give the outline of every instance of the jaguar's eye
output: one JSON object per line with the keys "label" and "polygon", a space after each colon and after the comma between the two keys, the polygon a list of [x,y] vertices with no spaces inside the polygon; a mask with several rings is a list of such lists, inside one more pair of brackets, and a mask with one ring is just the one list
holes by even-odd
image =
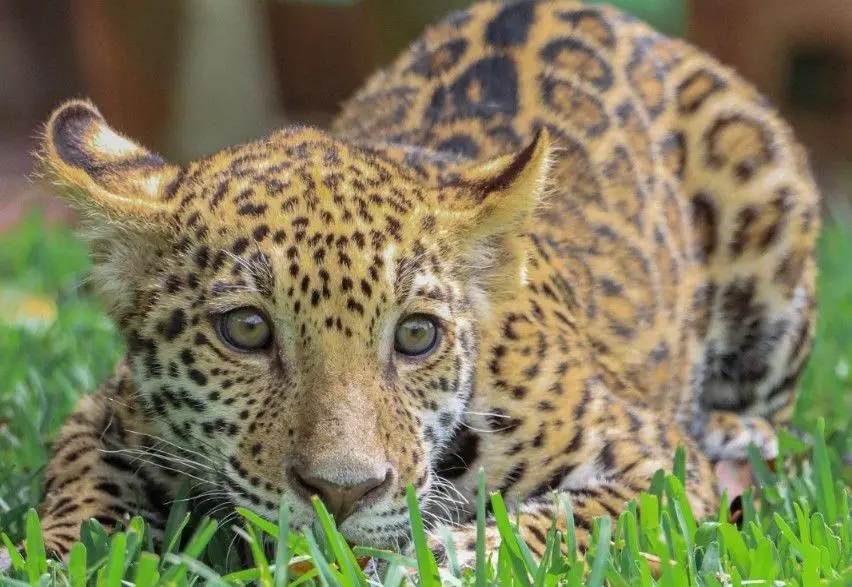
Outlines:
{"label": "jaguar's eye", "polygon": [[267,347],[271,339],[271,328],[265,317],[258,309],[251,307],[245,307],[230,311],[222,315],[219,320],[219,334],[224,341],[231,346],[242,351],[256,351]]}
{"label": "jaguar's eye", "polygon": [[394,347],[396,352],[409,357],[419,357],[427,354],[435,348],[438,339],[439,331],[437,320],[430,316],[422,314],[414,314],[406,317],[398,323],[395,333]]}

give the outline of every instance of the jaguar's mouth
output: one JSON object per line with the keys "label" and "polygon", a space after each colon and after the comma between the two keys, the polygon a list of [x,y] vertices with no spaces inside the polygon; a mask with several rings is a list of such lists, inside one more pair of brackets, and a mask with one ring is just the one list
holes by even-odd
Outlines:
{"label": "jaguar's mouth", "polygon": [[[242,491],[232,491],[214,498],[199,496],[204,503],[200,514],[215,517],[222,526],[230,524],[241,526],[248,522],[262,527],[278,526],[280,518],[279,514],[280,506],[288,509],[288,528],[297,533],[325,531],[319,515],[314,506],[299,499],[289,504],[286,496],[275,501],[254,499]],[[332,519],[340,533],[348,544],[367,547],[400,551],[410,540],[409,510],[405,502],[384,507],[373,507],[357,511],[339,523]]]}

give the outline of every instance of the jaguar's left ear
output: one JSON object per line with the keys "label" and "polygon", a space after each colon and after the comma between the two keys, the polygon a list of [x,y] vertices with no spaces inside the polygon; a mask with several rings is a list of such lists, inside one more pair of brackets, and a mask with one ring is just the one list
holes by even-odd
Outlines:
{"label": "jaguar's left ear", "polygon": [[177,166],[167,164],[161,157],[120,134],[109,126],[95,106],[89,101],[73,100],[65,103],[54,111],[45,126],[40,149],[38,154],[49,178],[63,187],[63,195],[99,224],[110,222],[138,228],[152,228],[178,205],[169,196],[167,186],[179,171]]}
{"label": "jaguar's left ear", "polygon": [[465,172],[454,184],[459,190],[459,197],[453,204],[455,219],[453,232],[460,256],[460,265],[467,270],[471,278],[483,291],[492,303],[514,294],[525,281],[525,270],[529,243],[523,234],[543,201],[547,188],[552,149],[551,142],[546,130],[542,129],[528,146],[517,153],[492,160]]}
{"label": "jaguar's left ear", "polygon": [[120,134],[109,126],[93,104],[87,101],[75,100],[61,105],[51,116],[45,126],[39,153],[45,176],[63,188],[60,193],[83,213],[85,221],[81,232],[88,242],[94,264],[91,279],[113,317],[119,319],[134,308],[135,293],[157,259],[157,249],[169,235],[180,231],[174,227],[174,212],[180,207],[174,188],[181,168],[167,163],[160,157]]}

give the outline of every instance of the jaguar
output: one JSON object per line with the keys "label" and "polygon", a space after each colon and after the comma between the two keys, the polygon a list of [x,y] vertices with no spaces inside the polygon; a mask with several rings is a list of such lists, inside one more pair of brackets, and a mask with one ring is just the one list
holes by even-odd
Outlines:
{"label": "jaguar", "polygon": [[[64,557],[88,517],[112,527],[136,513],[161,529],[170,503],[186,483],[198,501],[214,500],[222,513],[241,505],[273,520],[281,503],[296,527],[314,520],[313,495],[322,499],[349,543],[401,549],[410,541],[406,490],[413,488],[431,530],[430,545],[440,555],[439,528],[448,528],[462,565],[474,560],[476,529],[472,519],[480,470],[487,490],[504,494],[533,553],[541,556],[548,528],[568,524],[556,511],[554,492],[570,497],[579,548],[585,548],[595,516],[619,514],[660,469],[670,470],[676,447],[686,449],[685,492],[697,516],[712,511],[718,501],[713,462],[742,459],[753,444],[769,459],[777,453],[776,428],[788,420],[813,335],[815,274],[814,244],[819,228],[819,198],[804,150],[772,105],[735,72],[686,42],[668,38],[618,9],[569,1],[481,2],[439,21],[346,102],[329,130],[295,126],[189,163],[170,163],[110,127],[92,102],[74,99],[57,108],[44,128],[39,155],[46,174],[80,211],[93,262],[90,278],[127,345],[127,354],[98,392],[83,397],[59,434],[46,475],[41,522],[48,549]],[[496,549],[499,538],[493,519],[486,528],[487,548]]]}

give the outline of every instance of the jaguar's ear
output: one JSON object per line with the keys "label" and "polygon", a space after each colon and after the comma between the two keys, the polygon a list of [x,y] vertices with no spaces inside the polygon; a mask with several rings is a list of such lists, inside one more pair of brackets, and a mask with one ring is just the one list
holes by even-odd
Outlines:
{"label": "jaguar's ear", "polygon": [[466,171],[456,182],[461,194],[459,201],[466,203],[456,207],[456,235],[461,264],[469,270],[470,277],[478,284],[490,302],[497,302],[514,294],[525,281],[528,241],[523,235],[543,200],[547,187],[552,148],[548,133],[542,129],[528,146],[516,154],[501,157]]}
{"label": "jaguar's ear", "polygon": [[74,100],[65,103],[55,110],[46,124],[39,154],[49,178],[64,187],[63,193],[77,207],[97,220],[109,220],[128,225],[151,225],[163,220],[177,205],[169,196],[167,186],[176,176],[179,168],[168,164],[158,155],[149,151],[110,128],[96,107],[88,101]]}
{"label": "jaguar's ear", "polygon": [[46,124],[39,154],[47,177],[61,186],[62,192],[84,215],[83,235],[87,240],[94,263],[91,280],[111,314],[120,321],[129,312],[134,311],[134,298],[145,285],[152,264],[157,263],[157,249],[172,226],[172,212],[177,209],[177,198],[170,187],[178,176],[179,168],[168,164],[164,160],[111,129],[96,108],[87,101],[70,101],[59,107]]}

